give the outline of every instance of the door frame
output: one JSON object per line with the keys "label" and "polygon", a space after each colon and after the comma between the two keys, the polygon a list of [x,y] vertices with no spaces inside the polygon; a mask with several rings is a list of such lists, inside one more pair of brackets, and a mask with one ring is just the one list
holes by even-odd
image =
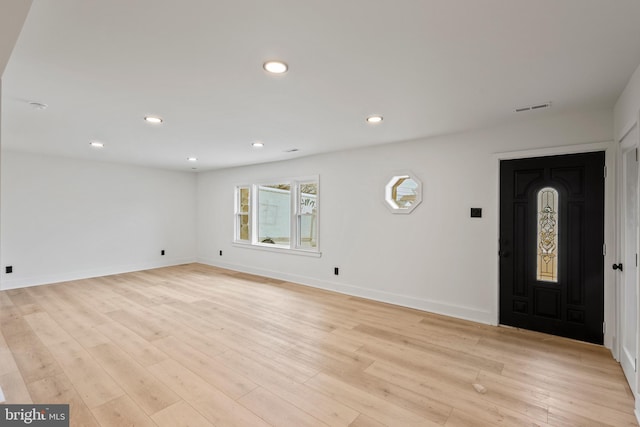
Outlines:
{"label": "door frame", "polygon": [[[614,338],[617,334],[617,308],[616,279],[611,268],[607,269],[606,266],[612,264],[617,257],[616,214],[617,199],[616,184],[617,171],[616,167],[617,153],[617,143],[612,140],[603,142],[571,145],[495,153],[496,208],[496,212],[500,212],[500,160],[506,160],[572,154],[586,153],[598,151],[605,151],[605,164],[607,171],[605,182],[604,239],[607,250],[603,261],[605,266],[604,273],[604,320],[606,325],[603,345],[613,351],[614,347]],[[500,215],[496,215],[496,226],[495,252],[496,256],[495,271],[497,280],[494,299],[495,303],[495,324],[499,325],[500,288],[499,259],[498,255],[499,243]]]}
{"label": "door frame", "polygon": [[[635,120],[627,124],[616,143],[618,171],[616,175],[617,179],[616,206],[617,216],[616,233],[617,245],[616,250],[618,262],[625,262],[620,261],[623,255],[623,241],[622,236],[624,224],[622,222],[624,213],[623,198],[623,169],[622,164],[623,160],[622,156],[623,154],[622,143],[632,130],[637,126],[638,130],[636,140],[630,142],[640,151],[640,110]],[[623,294],[622,289],[624,276],[620,274],[615,274],[616,286],[616,337],[621,337],[622,333],[622,314]],[[636,417],[638,413],[640,378],[640,370],[635,375],[635,387],[630,387],[636,403]],[[638,315],[636,321],[636,341],[637,339],[635,359],[640,358],[638,351],[640,344],[638,340],[640,337],[640,304],[636,301]],[[621,339],[615,339],[614,344],[613,353],[616,360],[620,362],[623,344]],[[636,296],[640,298],[640,273],[635,282],[639,285],[636,289]],[[638,190],[640,194],[640,173],[638,179]]]}

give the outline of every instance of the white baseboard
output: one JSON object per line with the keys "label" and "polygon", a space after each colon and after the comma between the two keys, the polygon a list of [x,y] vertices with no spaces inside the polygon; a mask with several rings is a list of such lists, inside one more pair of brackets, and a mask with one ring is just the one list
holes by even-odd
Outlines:
{"label": "white baseboard", "polygon": [[419,298],[382,291],[369,289],[342,283],[320,280],[314,278],[298,275],[234,264],[223,263],[210,259],[199,258],[197,262],[208,265],[232,270],[291,282],[303,285],[344,294],[392,304],[434,313],[491,325],[496,325],[494,313],[469,307],[454,305],[437,301]]}
{"label": "white baseboard", "polygon": [[177,259],[167,259],[160,262],[150,262],[134,264],[112,266],[103,268],[88,270],[81,270],[49,275],[20,277],[15,279],[7,279],[5,274],[0,283],[0,290],[6,290],[71,281],[125,273],[146,270],[183,264],[196,262],[195,258],[185,258],[181,259]]}

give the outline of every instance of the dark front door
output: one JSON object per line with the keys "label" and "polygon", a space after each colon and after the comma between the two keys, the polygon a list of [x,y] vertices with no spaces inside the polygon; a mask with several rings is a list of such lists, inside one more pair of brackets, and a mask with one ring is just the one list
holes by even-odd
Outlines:
{"label": "dark front door", "polygon": [[603,254],[604,232],[604,152],[500,161],[500,323],[600,344],[603,342],[603,315],[604,263]]}

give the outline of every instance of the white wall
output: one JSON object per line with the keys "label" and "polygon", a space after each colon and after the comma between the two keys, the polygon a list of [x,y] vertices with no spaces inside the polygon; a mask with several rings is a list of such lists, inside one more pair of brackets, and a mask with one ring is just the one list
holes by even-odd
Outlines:
{"label": "white wall", "polygon": [[[612,113],[608,110],[556,115],[533,113],[514,123],[480,131],[316,156],[281,162],[202,173],[198,176],[198,255],[201,262],[269,276],[488,323],[497,322],[498,262],[498,153],[540,148],[610,141],[613,133]],[[268,252],[232,246],[234,185],[255,181],[316,174],[320,176],[320,258]],[[384,186],[393,173],[410,170],[423,182],[423,202],[409,215],[392,215],[383,204]],[[470,207],[483,207],[483,219],[469,218]],[[340,267],[340,276],[333,275],[334,266]]]}
{"label": "white wall", "polygon": [[[0,253],[2,270],[0,276],[0,289],[56,282],[195,261],[196,178],[194,174],[29,154],[7,151],[3,151],[1,169],[1,223],[2,235]],[[13,265],[13,274],[5,274],[6,265]],[[166,256],[160,256],[161,248],[166,250]]]}
{"label": "white wall", "polygon": [[640,65],[635,71],[622,94],[619,98],[614,108],[615,141],[621,140],[624,135],[638,119],[638,114],[640,110]]}

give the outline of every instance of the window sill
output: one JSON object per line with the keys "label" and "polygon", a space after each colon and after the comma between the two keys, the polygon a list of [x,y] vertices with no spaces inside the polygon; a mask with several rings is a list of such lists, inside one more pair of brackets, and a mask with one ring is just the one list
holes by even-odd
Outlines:
{"label": "window sill", "polygon": [[247,243],[236,242],[232,242],[232,246],[243,248],[271,252],[282,253],[301,256],[314,257],[318,258],[322,256],[322,252],[310,251],[312,250],[294,249],[285,248],[269,245],[259,245]]}

